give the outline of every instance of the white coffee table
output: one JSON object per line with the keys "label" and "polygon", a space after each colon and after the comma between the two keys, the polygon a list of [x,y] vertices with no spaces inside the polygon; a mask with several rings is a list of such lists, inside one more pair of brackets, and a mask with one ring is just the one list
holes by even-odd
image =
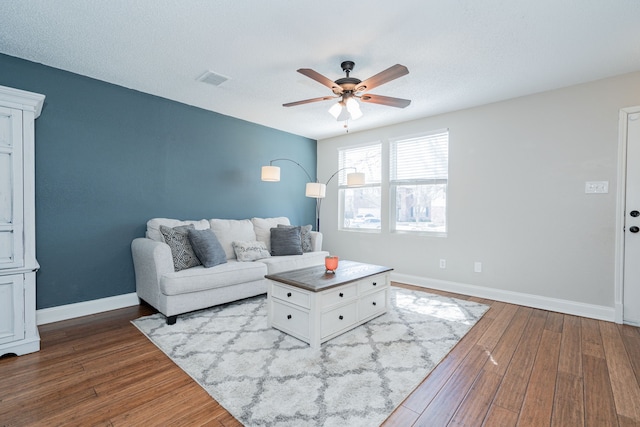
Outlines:
{"label": "white coffee table", "polygon": [[280,330],[310,344],[311,348],[319,348],[321,344],[374,318],[387,312],[389,306],[390,290],[389,273],[393,268],[381,266],[341,260],[335,273],[326,273],[324,266],[318,266],[284,272],[265,276],[269,281],[267,297],[269,326]]}

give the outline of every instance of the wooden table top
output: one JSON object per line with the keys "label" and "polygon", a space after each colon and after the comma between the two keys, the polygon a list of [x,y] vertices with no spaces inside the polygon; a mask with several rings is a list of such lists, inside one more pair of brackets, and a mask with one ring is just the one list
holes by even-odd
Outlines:
{"label": "wooden table top", "polygon": [[363,278],[379,274],[393,270],[393,268],[383,266],[368,264],[345,260],[339,260],[339,264],[335,273],[326,273],[325,266],[323,265],[316,266],[273,274],[264,276],[268,279],[314,292],[318,292],[359,280]]}

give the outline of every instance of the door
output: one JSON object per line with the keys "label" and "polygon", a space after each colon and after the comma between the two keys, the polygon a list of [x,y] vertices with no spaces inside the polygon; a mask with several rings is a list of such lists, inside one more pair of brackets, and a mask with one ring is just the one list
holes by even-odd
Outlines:
{"label": "door", "polygon": [[640,113],[630,113],[627,118],[626,184],[624,232],[624,256],[623,279],[623,317],[624,323],[640,326]]}

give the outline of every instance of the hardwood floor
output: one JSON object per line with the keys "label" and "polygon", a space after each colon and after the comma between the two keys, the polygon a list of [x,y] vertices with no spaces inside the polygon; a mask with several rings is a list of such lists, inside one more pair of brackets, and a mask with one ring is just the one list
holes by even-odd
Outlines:
{"label": "hardwood floor", "polygon": [[[627,326],[443,292],[428,291],[475,301],[492,306],[486,314],[389,418],[384,426],[640,426],[640,329]],[[41,326],[41,351],[28,356],[0,358],[0,426],[61,425],[104,426],[160,425],[167,426],[237,426],[242,425],[130,324],[130,320],[154,312],[149,307],[141,306]],[[412,289],[424,289],[395,284]]]}

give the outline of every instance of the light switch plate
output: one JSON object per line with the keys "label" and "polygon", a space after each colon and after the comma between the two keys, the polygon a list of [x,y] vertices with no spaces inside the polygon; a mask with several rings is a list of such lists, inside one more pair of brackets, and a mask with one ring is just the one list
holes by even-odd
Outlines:
{"label": "light switch plate", "polygon": [[608,181],[587,181],[585,184],[585,194],[603,194],[608,193]]}

